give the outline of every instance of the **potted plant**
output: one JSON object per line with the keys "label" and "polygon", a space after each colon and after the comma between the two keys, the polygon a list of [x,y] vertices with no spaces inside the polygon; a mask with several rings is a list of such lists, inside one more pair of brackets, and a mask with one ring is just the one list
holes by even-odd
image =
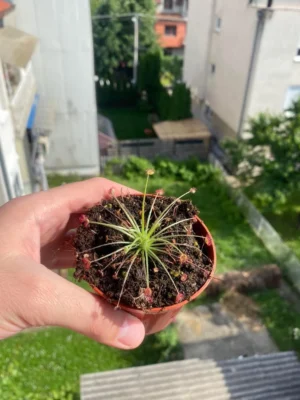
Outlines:
{"label": "potted plant", "polygon": [[94,291],[114,305],[142,319],[148,334],[153,333],[165,328],[185,304],[199,296],[207,287],[213,276],[216,265],[216,253],[213,240],[207,228],[198,216],[198,211],[191,201],[183,199],[186,195],[196,193],[194,187],[178,198],[165,197],[162,190],[157,190],[155,195],[147,195],[148,179],[155,172],[148,169],[144,194],[124,195],[116,197],[112,188],[110,198],[89,209],[86,214],[80,216],[81,225],[78,229],[74,242],[77,262],[74,276],[78,280],[86,280]]}

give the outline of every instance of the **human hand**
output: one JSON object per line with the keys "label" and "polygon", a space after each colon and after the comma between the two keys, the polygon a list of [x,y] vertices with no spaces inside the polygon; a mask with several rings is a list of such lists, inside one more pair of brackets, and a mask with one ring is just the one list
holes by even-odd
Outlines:
{"label": "human hand", "polygon": [[83,182],[66,185],[47,191],[15,199],[0,208],[0,339],[4,339],[30,327],[51,326],[59,326],[71,329],[110,346],[126,349],[137,347],[142,341],[145,333],[143,324],[136,318],[129,314],[115,309],[98,296],[88,292],[54,273],[50,269],[65,267],[73,267],[75,263],[74,253],[64,246],[67,232],[79,225],[78,214],[105,198],[112,187],[120,194],[122,186],[101,178],[95,178]]}

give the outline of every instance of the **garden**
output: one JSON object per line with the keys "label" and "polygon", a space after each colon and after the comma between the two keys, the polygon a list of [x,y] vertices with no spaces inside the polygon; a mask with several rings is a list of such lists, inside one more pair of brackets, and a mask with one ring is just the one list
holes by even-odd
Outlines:
{"label": "garden", "polygon": [[[182,354],[175,327],[171,326],[164,331],[147,338],[141,347],[133,351],[127,352],[106,347],[71,331],[58,328],[41,329],[18,335],[0,343],[0,398],[11,400],[27,399],[50,400],[70,400],[79,399],[79,378],[81,374],[154,363],[182,358]],[[247,270],[274,262],[272,258],[254,234],[237,207],[228,196],[227,188],[223,182],[217,170],[209,164],[202,164],[195,160],[177,163],[158,158],[152,165],[149,161],[131,156],[127,161],[113,160],[106,166],[105,177],[139,190],[143,189],[145,181],[144,171],[149,168],[154,168],[156,172],[149,182],[149,192],[153,193],[156,189],[164,189],[166,195],[177,196],[196,186],[197,190],[192,200],[200,211],[200,216],[208,226],[216,242],[218,259],[217,273],[235,270]],[[262,317],[278,347],[283,350],[294,349],[300,351],[300,344],[294,334],[295,329],[300,329],[300,316],[287,301],[283,300],[276,290],[269,290],[251,295],[260,307]],[[51,176],[48,181],[52,187],[64,183],[81,180],[78,176],[63,177],[59,176]],[[69,279],[73,281],[73,270],[69,270]],[[201,301],[212,301],[203,296]]]}
{"label": "garden", "polygon": [[109,2],[95,2],[92,8],[95,16],[125,14],[131,13],[144,14],[143,18],[139,18],[139,44],[138,65],[134,72],[133,56],[134,31],[131,18],[119,19],[111,23],[109,19],[94,19],[93,24],[95,64],[95,72],[99,79],[96,86],[98,112],[109,118],[112,122],[118,140],[139,139],[156,136],[152,129],[152,124],[161,120],[178,120],[191,117],[191,104],[190,91],[182,82],[183,59],[177,56],[170,56],[164,55],[154,28],[153,19],[155,15],[155,2],[147,0],[141,0],[134,2],[121,2],[113,0]]}
{"label": "garden", "polygon": [[248,130],[250,134],[249,139],[240,141],[232,140],[226,141],[223,145],[229,159],[228,166],[232,173],[236,176],[245,192],[281,236],[283,240],[294,252],[300,258],[300,145],[300,99],[292,104],[290,108],[283,113],[277,115],[261,114],[250,120]]}

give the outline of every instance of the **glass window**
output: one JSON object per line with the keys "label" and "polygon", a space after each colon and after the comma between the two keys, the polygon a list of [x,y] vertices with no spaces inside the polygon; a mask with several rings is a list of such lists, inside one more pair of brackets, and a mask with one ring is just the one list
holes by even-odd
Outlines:
{"label": "glass window", "polygon": [[176,36],[177,34],[177,26],[173,25],[175,26],[168,25],[166,26],[165,27],[165,35],[170,36]]}

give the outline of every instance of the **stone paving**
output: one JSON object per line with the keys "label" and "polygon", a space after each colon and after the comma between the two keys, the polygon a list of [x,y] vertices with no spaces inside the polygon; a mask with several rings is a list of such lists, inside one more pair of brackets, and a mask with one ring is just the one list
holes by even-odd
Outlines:
{"label": "stone paving", "polygon": [[186,308],[177,316],[176,321],[179,337],[184,349],[184,355],[186,359],[191,358],[222,360],[243,356],[249,356],[257,354],[265,354],[278,351],[278,350],[258,316],[258,311],[254,302],[247,297],[234,292],[227,294],[221,303],[214,303],[210,305],[204,305],[193,308]]}

